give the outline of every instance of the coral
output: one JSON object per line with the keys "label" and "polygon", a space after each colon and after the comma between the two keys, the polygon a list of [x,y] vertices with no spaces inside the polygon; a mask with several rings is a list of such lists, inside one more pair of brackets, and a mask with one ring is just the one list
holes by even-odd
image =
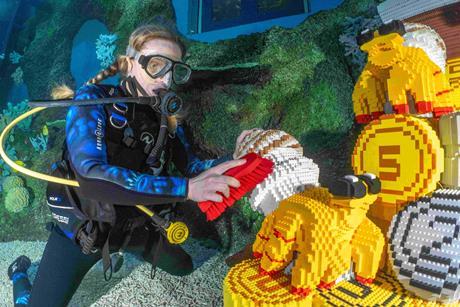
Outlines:
{"label": "coral", "polygon": [[24,208],[28,206],[30,201],[29,191],[24,187],[15,187],[8,191],[7,191],[4,203],[5,204],[5,208],[11,213],[16,213],[21,212]]}
{"label": "coral", "polygon": [[16,176],[12,175],[7,177],[3,180],[2,187],[4,192],[5,191],[7,192],[11,190],[16,187],[22,187],[24,186],[24,182],[22,178],[18,176]]}
{"label": "coral", "polygon": [[362,16],[356,17],[346,17],[343,24],[344,28],[343,34],[339,36],[339,41],[344,45],[345,51],[345,56],[350,57],[353,64],[357,65],[359,70],[363,69],[366,62],[366,54],[360,50],[356,37],[365,29],[374,28],[380,26],[382,22],[378,14],[371,18],[366,18]]}
{"label": "coral", "polygon": [[[0,176],[5,177],[5,176],[9,176],[11,173],[11,168],[5,163],[3,159],[0,158]],[[16,152],[15,148],[7,144],[6,147],[6,153],[8,157],[13,160],[17,160]]]}
{"label": "coral", "polygon": [[259,230],[265,216],[261,213],[252,209],[251,204],[248,197],[244,197],[239,201],[240,211],[244,218],[244,221],[247,223],[246,226],[249,226],[253,232],[257,233]]}
{"label": "coral", "polygon": [[155,20],[160,15],[172,20],[174,19],[174,12],[171,1],[154,0],[136,1],[114,0],[98,0],[96,1],[104,10],[104,16],[109,28],[114,30],[118,35],[120,39],[117,42],[118,50],[125,50],[127,41],[132,30],[139,25],[139,21],[142,20],[147,23]]}
{"label": "coral", "polygon": [[96,41],[96,52],[97,58],[101,63],[101,67],[104,69],[111,65],[115,60],[114,52],[116,48],[115,42],[118,38],[116,34],[107,34],[109,35],[100,34],[99,38]]}
{"label": "coral", "polygon": [[[28,100],[24,100],[14,105],[10,102],[7,102],[7,106],[0,115],[0,130],[3,130],[4,127],[17,117],[30,109],[28,105]],[[17,127],[25,132],[27,132],[32,122],[32,118],[28,117],[20,122]]]}
{"label": "coral", "polygon": [[52,127],[61,127],[59,128],[65,127],[65,119],[56,119],[58,120],[51,121],[47,121],[46,124],[47,126]]}
{"label": "coral", "polygon": [[29,139],[35,151],[38,152],[42,153],[46,152],[48,143],[48,134],[41,133],[34,137],[29,137]]}
{"label": "coral", "polygon": [[16,85],[23,83],[23,71],[21,67],[18,67],[11,75],[11,77]]}
{"label": "coral", "polygon": [[23,56],[24,55],[20,55],[18,52],[14,51],[10,53],[9,58],[11,63],[14,64],[18,64],[21,59]]}

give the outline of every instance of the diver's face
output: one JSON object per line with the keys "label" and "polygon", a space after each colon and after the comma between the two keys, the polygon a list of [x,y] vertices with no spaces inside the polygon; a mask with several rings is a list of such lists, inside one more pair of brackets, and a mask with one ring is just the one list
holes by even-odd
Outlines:
{"label": "diver's face", "polygon": [[[172,84],[172,70],[160,77],[154,78],[150,77],[137,60],[133,60],[132,63],[133,66],[128,75],[136,78],[139,83],[146,91],[149,95],[156,96],[158,90],[166,89],[166,90],[170,88]],[[181,50],[178,45],[171,41],[159,38],[155,38],[145,43],[139,54],[146,56],[151,55],[160,55],[175,61],[181,61]],[[137,93],[141,96],[143,94]]]}

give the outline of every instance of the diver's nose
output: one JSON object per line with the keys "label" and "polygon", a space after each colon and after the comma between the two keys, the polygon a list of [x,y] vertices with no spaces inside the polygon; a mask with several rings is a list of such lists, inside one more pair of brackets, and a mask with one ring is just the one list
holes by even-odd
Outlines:
{"label": "diver's nose", "polygon": [[170,89],[170,88],[172,84],[172,72],[170,71],[160,78],[160,80],[162,84],[166,90]]}

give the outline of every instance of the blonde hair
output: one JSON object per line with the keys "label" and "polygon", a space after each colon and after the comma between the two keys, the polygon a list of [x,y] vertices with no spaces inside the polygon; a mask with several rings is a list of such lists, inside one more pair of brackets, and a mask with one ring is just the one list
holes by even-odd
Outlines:
{"label": "blonde hair", "polygon": [[[145,43],[153,39],[164,39],[176,43],[179,47],[184,58],[186,52],[186,48],[180,37],[171,25],[159,23],[154,24],[143,25],[137,28],[131,33],[127,50],[127,55],[119,55],[113,64],[112,64],[107,68],[100,71],[97,75],[86,82],[86,84],[96,84],[107,78],[120,73],[123,77],[127,74],[129,65],[130,53],[139,52],[143,47]],[[55,87],[52,89],[51,96],[54,99],[68,99],[73,98],[74,92],[71,88],[64,84]]]}

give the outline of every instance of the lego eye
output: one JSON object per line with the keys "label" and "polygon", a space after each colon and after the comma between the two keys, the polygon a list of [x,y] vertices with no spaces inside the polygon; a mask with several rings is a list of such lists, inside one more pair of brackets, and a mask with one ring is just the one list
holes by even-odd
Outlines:
{"label": "lego eye", "polygon": [[368,29],[365,29],[359,36],[358,34],[357,41],[358,45],[361,46],[370,41],[374,38],[374,36],[373,32]]}
{"label": "lego eye", "polygon": [[401,35],[402,36],[406,33],[404,25],[402,21],[398,20],[393,20],[379,27],[378,31],[379,35],[386,35],[392,33],[397,33]]}

